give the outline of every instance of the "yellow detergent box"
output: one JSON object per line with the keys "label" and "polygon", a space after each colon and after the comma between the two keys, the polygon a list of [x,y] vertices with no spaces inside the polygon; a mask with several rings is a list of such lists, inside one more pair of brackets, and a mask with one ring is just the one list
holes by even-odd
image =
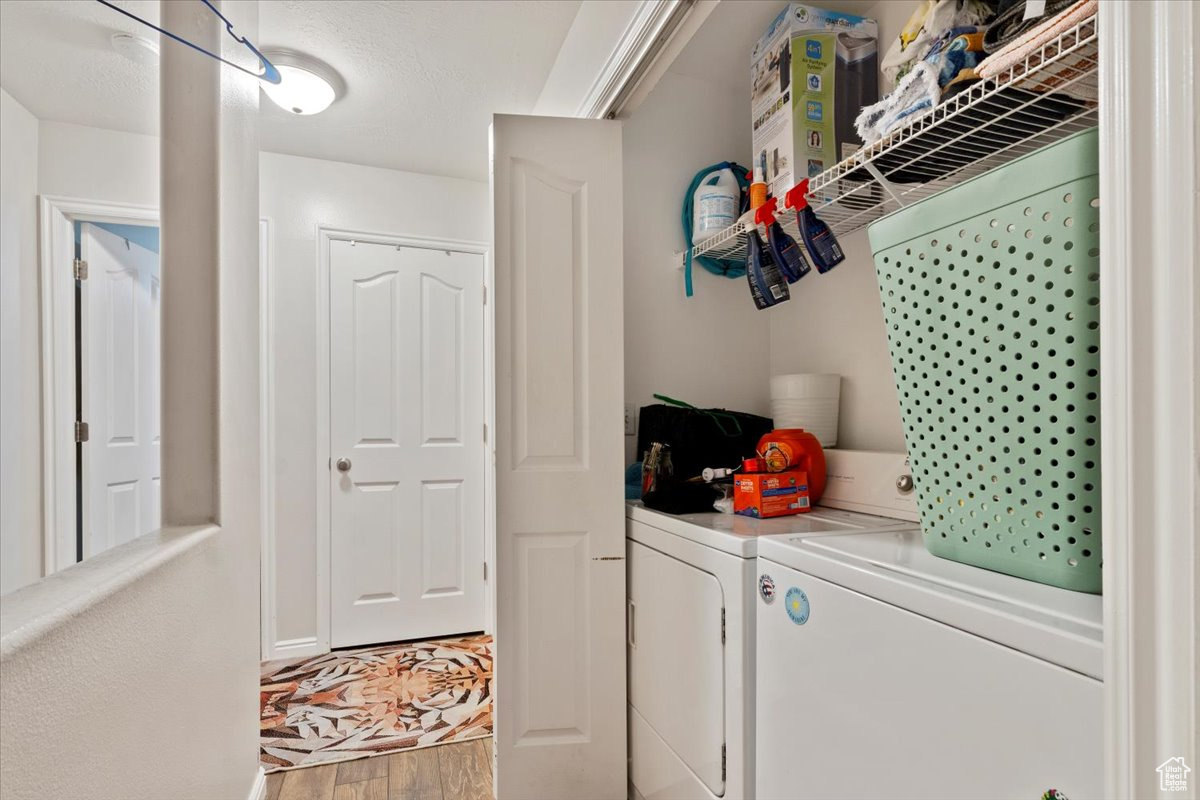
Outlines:
{"label": "yellow detergent box", "polygon": [[878,28],[876,20],[793,2],[781,11],[755,46],[752,57],[753,167],[762,168],[771,194],[780,199],[803,178],[818,175],[862,146],[853,124],[862,107],[878,101]]}

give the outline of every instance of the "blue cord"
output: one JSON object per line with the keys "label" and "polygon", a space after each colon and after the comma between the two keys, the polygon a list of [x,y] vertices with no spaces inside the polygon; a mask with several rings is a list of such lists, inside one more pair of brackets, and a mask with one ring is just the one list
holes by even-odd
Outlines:
{"label": "blue cord", "polygon": [[684,267],[686,296],[693,297],[692,265],[694,261],[711,273],[733,279],[743,277],[746,273],[744,260],[736,259],[721,259],[705,256],[692,256],[693,214],[693,196],[702,181],[712,173],[728,168],[735,174],[741,193],[741,200],[739,204],[739,215],[745,211],[748,206],[749,170],[733,162],[724,161],[705,168],[696,174],[686,192],[682,212],[682,224],[686,246]]}
{"label": "blue cord", "polygon": [[128,11],[107,0],[96,0],[102,4],[172,39],[214,59],[254,77],[275,84],[281,83],[281,76],[276,67],[247,39],[236,34],[232,23],[208,0],[201,0],[225,25],[227,33],[238,43],[249,49],[259,61],[262,72],[256,73],[207,50]]}

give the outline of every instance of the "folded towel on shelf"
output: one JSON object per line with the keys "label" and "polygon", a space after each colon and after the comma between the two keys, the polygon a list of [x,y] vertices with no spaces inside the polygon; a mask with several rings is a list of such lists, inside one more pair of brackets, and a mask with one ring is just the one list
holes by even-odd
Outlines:
{"label": "folded towel on shelf", "polygon": [[947,31],[931,48],[924,60],[934,64],[938,70],[938,82],[940,87],[944,87],[955,79],[962,71],[976,68],[985,57],[983,49],[983,30],[976,26],[960,26]]}
{"label": "folded towel on shelf", "polygon": [[996,16],[991,22],[986,33],[984,45],[987,53],[995,53],[1026,33],[1071,6],[1074,0],[1046,0],[1043,13],[1031,19],[1025,19],[1027,0],[1000,0]]}
{"label": "folded towel on shelf", "polygon": [[995,15],[996,0],[921,0],[897,38],[893,40],[880,63],[883,92],[889,92],[912,69],[915,64],[928,55],[930,49],[946,31],[957,27],[982,25]]}
{"label": "folded towel on shelf", "polygon": [[1057,56],[1058,50],[1053,48],[1048,52],[1041,52],[1044,46],[1096,15],[1098,8],[1098,0],[1079,0],[1060,9],[1055,16],[1039,18],[1040,24],[1027,29],[1001,49],[992,54],[978,66],[979,78],[1005,80],[1010,69],[1016,68],[1011,76],[1018,79],[1017,85],[1027,90],[1040,93],[1057,92],[1088,102],[1099,100],[1095,81],[1079,79],[1094,69],[1095,54],[1088,52],[1075,52],[1062,57],[1048,66],[1038,69],[1037,76],[1020,80],[1020,75],[1025,68],[1039,65],[1043,59]]}
{"label": "folded towel on shelf", "polygon": [[905,123],[930,111],[940,99],[940,89],[938,81],[938,67],[927,61],[920,61],[903,77],[893,92],[877,103],[863,108],[855,122],[856,131],[864,143],[871,144],[881,139],[887,134]]}

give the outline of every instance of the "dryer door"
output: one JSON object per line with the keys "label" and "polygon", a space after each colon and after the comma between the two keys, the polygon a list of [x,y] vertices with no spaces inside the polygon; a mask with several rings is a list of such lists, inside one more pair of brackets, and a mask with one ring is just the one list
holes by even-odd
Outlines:
{"label": "dryer door", "polygon": [[725,720],[724,649],[722,628],[723,594],[719,581],[713,575],[639,543],[628,540],[629,652],[629,702],[676,754],[716,796],[725,793],[722,760]]}

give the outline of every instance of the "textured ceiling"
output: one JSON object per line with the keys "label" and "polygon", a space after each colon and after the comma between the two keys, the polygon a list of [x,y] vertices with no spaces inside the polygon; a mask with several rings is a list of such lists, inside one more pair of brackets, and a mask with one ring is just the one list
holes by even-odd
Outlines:
{"label": "textured ceiling", "polygon": [[[260,0],[260,48],[283,47],[307,53],[328,63],[344,77],[349,91],[325,113],[310,117],[291,116],[263,97],[260,140],[263,150],[481,180],[487,178],[487,128],[493,113],[525,113],[532,109],[577,11],[579,0],[533,2],[370,2],[363,0]],[[0,4],[0,84],[39,118],[149,134],[157,131],[157,65],[138,66],[113,51],[108,41],[113,31],[154,34],[101,4],[84,0],[3,0]],[[153,20],[157,17],[157,1],[115,0],[120,6]]]}

